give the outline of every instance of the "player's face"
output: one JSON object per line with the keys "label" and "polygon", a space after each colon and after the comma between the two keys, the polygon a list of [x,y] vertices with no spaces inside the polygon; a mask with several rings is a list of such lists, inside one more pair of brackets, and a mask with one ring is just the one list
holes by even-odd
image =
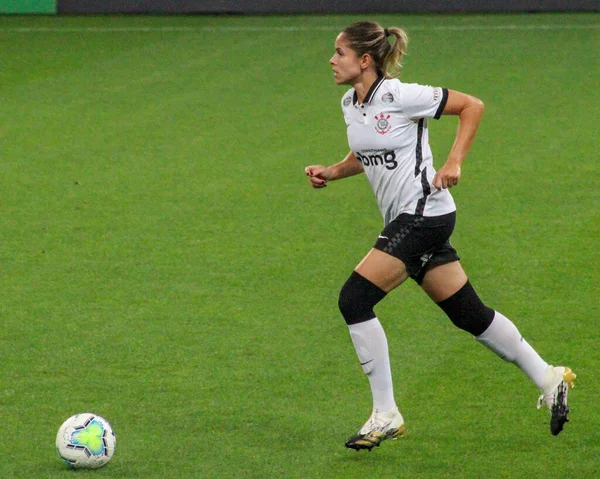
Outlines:
{"label": "player's face", "polygon": [[349,48],[347,40],[343,32],[336,38],[335,45],[335,53],[330,60],[334,74],[335,83],[339,85],[344,84],[351,84],[362,74],[361,62],[355,51]]}

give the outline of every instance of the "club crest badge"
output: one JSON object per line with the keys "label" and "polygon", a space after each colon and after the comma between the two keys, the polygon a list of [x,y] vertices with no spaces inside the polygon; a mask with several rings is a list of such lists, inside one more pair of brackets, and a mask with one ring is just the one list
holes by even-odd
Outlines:
{"label": "club crest badge", "polygon": [[391,126],[388,120],[390,119],[390,114],[386,115],[383,113],[380,114],[375,116],[376,122],[375,128],[378,133],[382,135],[384,135],[391,130]]}

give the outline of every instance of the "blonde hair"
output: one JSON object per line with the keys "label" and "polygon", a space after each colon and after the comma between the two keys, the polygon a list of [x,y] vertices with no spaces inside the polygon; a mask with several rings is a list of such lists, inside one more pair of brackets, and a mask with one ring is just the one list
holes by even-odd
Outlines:
{"label": "blonde hair", "polygon": [[[393,78],[399,76],[402,65],[402,57],[406,54],[408,42],[408,38],[404,30],[398,27],[384,28],[376,22],[363,21],[354,23],[342,31],[348,41],[350,47],[359,57],[365,54],[369,54],[372,58],[379,74],[382,74],[386,78]],[[392,44],[388,39],[388,37],[395,37]]]}

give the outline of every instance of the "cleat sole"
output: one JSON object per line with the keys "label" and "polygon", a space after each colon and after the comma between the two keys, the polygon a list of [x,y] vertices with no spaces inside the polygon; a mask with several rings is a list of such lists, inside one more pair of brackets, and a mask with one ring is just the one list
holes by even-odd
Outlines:
{"label": "cleat sole", "polygon": [[345,447],[358,451],[367,449],[370,452],[375,447],[379,447],[384,440],[389,439],[395,440],[404,435],[406,428],[404,424],[401,424],[399,428],[394,431],[390,431],[386,434],[378,433],[374,433],[364,436],[358,435],[351,438],[345,443]]}
{"label": "cleat sole", "polygon": [[558,386],[558,390],[556,404],[551,408],[552,415],[550,423],[550,427],[552,435],[556,436],[563,431],[565,423],[569,422],[568,414],[570,411],[567,405],[567,396],[568,390],[573,388],[576,377],[576,374],[569,368],[565,368],[563,375],[563,382]]}
{"label": "cleat sole", "polygon": [[390,436],[389,437],[394,440],[395,440],[404,435],[406,428],[404,424],[402,424],[397,430],[397,431]]}

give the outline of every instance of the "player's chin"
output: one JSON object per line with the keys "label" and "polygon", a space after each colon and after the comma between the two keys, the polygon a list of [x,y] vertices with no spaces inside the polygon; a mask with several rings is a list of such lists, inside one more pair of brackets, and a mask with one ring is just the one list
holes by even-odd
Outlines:
{"label": "player's chin", "polygon": [[334,80],[337,85],[343,85],[348,83],[348,80],[343,77],[339,74],[338,73],[334,73]]}

